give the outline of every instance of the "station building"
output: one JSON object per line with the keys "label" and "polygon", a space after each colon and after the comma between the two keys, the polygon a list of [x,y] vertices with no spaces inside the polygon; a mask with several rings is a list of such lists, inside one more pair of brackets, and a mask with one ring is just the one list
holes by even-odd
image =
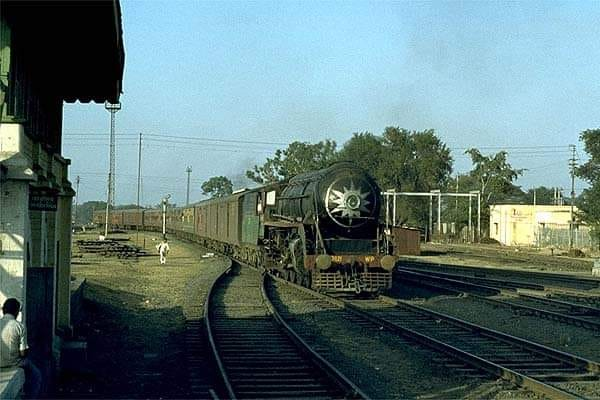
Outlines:
{"label": "station building", "polygon": [[[503,204],[490,206],[490,237],[505,245],[518,246],[557,247],[555,248],[568,247],[569,243],[569,224],[571,217],[571,209],[569,205],[537,205]],[[574,247],[588,247],[590,243],[589,227],[577,223],[574,227]],[[574,206],[574,214],[578,211]]]}
{"label": "station building", "polygon": [[35,357],[47,378],[59,368],[62,343],[68,340],[72,331],[70,309],[71,206],[74,193],[68,175],[69,160],[61,156],[63,102],[97,102],[100,108],[105,102],[118,103],[121,92],[124,61],[120,5],[118,0],[84,1],[23,1],[1,0],[0,8],[0,303],[12,296],[22,303],[22,320],[27,326],[29,343]]}

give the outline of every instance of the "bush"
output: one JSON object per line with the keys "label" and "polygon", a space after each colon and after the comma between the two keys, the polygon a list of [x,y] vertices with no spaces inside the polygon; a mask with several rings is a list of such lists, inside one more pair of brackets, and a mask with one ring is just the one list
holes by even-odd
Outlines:
{"label": "bush", "polygon": [[582,250],[573,248],[568,251],[567,255],[570,257],[580,258],[585,257],[585,253]]}
{"label": "bush", "polygon": [[483,237],[481,240],[482,245],[483,244],[500,245],[502,244],[498,241],[492,238],[487,237]]}

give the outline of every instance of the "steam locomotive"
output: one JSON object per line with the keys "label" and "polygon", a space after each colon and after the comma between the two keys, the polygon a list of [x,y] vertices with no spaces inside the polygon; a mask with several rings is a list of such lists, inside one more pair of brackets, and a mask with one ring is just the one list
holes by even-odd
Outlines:
{"label": "steam locomotive", "polygon": [[[391,274],[396,258],[384,252],[386,238],[380,222],[381,196],[380,188],[366,172],[349,162],[341,162],[324,169],[295,176],[287,182],[234,192],[231,196],[203,201],[187,207],[169,208],[165,215],[166,231],[184,239],[190,240],[246,263],[269,270],[290,281],[319,290],[330,291],[374,292],[391,288]],[[163,222],[162,209],[114,210],[110,221],[112,226],[128,229],[161,230]],[[94,213],[94,222],[104,225],[104,213]]]}

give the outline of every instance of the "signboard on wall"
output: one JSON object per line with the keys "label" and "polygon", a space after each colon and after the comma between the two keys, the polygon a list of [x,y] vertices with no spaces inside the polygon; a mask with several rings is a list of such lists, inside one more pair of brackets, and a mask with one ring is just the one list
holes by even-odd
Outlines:
{"label": "signboard on wall", "polygon": [[57,211],[57,203],[58,197],[56,191],[51,190],[47,189],[34,188],[30,188],[29,197],[29,210],[38,211]]}

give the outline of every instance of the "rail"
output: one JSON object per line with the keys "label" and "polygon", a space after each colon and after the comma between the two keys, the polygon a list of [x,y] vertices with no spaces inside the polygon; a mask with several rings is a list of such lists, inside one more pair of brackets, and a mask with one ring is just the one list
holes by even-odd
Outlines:
{"label": "rail", "polygon": [[[328,296],[274,277],[285,283],[305,292],[351,311],[378,326],[412,339],[421,344],[505,380],[555,399],[573,399],[580,398],[578,394],[569,392],[552,384],[554,380],[597,380],[600,366],[597,362],[589,360],[516,337],[499,332],[447,315],[404,303],[392,298],[382,296],[374,302],[385,303],[389,307],[374,306],[375,309],[366,310],[358,304],[373,303],[372,301],[351,301]],[[391,317],[397,309],[405,315],[396,319]],[[434,337],[436,328],[439,337]],[[384,315],[375,315],[375,311]],[[441,334],[444,330],[447,335]]]}
{"label": "rail", "polygon": [[285,321],[276,311],[266,292],[266,277],[254,269],[245,266],[223,291],[222,304],[216,308],[213,300],[217,285],[223,284],[224,275],[210,288],[205,315],[209,342],[229,399],[271,397],[334,398],[369,399],[366,395],[351,381],[307,344]]}
{"label": "rail", "polygon": [[[511,293],[491,287],[430,274],[426,272],[416,272],[399,268],[396,270],[401,275],[403,280],[451,292],[457,294],[468,293],[470,297],[475,298],[481,301],[517,310],[523,310],[547,319],[554,320],[593,330],[600,330],[600,309],[566,302],[518,293]],[[500,299],[487,297],[477,293],[502,294],[507,297]]]}

